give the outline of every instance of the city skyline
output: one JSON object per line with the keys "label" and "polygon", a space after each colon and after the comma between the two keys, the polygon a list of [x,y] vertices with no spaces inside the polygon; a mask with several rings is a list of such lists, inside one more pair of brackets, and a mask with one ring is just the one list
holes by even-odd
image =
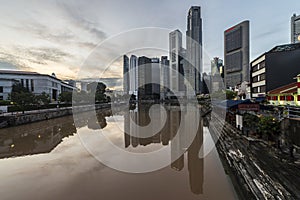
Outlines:
{"label": "city skyline", "polygon": [[[203,39],[204,51],[212,58],[217,56],[223,59],[223,31],[237,23],[246,20],[250,20],[250,61],[276,45],[290,43],[290,17],[300,9],[295,4],[292,9],[288,3],[284,4],[268,1],[276,8],[280,8],[280,12],[276,9],[263,9],[268,3],[262,5],[258,3],[233,1],[229,2],[217,1],[206,2],[202,1],[174,2],[166,1],[161,2],[159,7],[154,2],[138,1],[133,0],[128,2],[131,6],[124,10],[115,6],[121,2],[98,2],[91,1],[91,3],[73,1],[69,3],[59,2],[42,2],[32,1],[32,3],[24,2],[8,2],[1,7],[1,16],[0,23],[2,27],[0,42],[0,69],[10,69],[34,71],[47,74],[55,72],[57,76],[63,79],[72,78],[76,79],[79,68],[91,51],[97,44],[118,33],[136,28],[149,27],[159,27],[173,30],[178,29],[184,32],[186,28],[186,16],[190,6],[201,6],[203,23]],[[122,77],[122,60],[120,59],[114,63],[115,67],[107,74],[111,77]],[[210,60],[204,60],[204,71],[210,71]],[[272,20],[268,19],[271,15],[277,17]],[[105,10],[114,11],[109,13]],[[226,11],[231,14],[226,15]]]}

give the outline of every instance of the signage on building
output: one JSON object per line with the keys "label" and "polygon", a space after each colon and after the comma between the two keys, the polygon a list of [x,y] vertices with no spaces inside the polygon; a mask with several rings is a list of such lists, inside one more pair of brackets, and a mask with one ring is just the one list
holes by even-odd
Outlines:
{"label": "signage on building", "polygon": [[259,111],[260,109],[260,108],[259,104],[239,104],[238,107],[239,110],[242,111]]}

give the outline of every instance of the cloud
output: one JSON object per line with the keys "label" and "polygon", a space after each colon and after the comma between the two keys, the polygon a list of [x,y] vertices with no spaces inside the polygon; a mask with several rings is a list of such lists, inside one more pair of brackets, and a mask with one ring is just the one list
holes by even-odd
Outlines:
{"label": "cloud", "polygon": [[58,2],[59,7],[62,9],[69,18],[73,24],[82,29],[88,32],[94,36],[96,37],[96,39],[101,41],[107,38],[107,34],[103,31],[99,29],[99,24],[95,22],[93,22],[84,17],[78,12],[75,11],[79,8],[78,7],[75,9],[64,3],[60,2]]}

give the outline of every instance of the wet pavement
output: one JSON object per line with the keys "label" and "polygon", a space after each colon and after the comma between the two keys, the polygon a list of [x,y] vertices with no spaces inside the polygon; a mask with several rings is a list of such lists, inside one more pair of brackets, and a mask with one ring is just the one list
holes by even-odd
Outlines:
{"label": "wet pavement", "polygon": [[[151,137],[139,137],[140,130],[135,129],[130,121],[145,127],[150,121],[147,108],[139,107],[127,112],[120,112],[115,114],[110,110],[103,110],[97,111],[96,119],[87,117],[82,119],[80,123],[74,121],[72,116],[64,117],[0,130],[0,194],[1,200],[30,199],[57,199],[103,199],[107,200],[122,199],[227,199],[237,199],[236,195],[230,179],[225,173],[216,149],[211,150],[205,158],[200,158],[200,148],[204,146],[204,156],[213,142],[207,127],[203,127],[203,120],[199,122],[199,128],[189,146],[186,140],[185,134],[178,140],[174,140],[182,118],[187,112],[174,107],[168,107],[164,113],[166,120],[161,130]],[[150,157],[145,165],[171,160],[170,164],[160,169],[147,173],[128,173],[115,170],[101,163],[101,156],[97,157],[97,153],[104,152],[106,161],[112,162],[116,159],[120,160],[121,165],[130,166],[136,162],[129,163],[126,158],[118,157],[108,149],[105,140],[98,140],[102,135],[122,151],[138,154],[145,154],[165,149],[158,157]],[[155,125],[161,123],[161,119],[156,117]],[[184,129],[183,133],[190,134],[188,129]],[[183,152],[183,154],[178,154],[175,152]],[[88,141],[93,141],[89,145]]]}

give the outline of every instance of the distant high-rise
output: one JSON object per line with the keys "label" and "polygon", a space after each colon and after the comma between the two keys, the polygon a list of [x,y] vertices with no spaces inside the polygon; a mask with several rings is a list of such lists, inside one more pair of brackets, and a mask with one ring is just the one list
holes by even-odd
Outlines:
{"label": "distant high-rise", "polygon": [[179,95],[179,92],[183,90],[182,85],[183,87],[183,72],[182,53],[182,33],[178,30],[174,30],[176,31],[172,31],[169,35],[169,42],[170,62],[170,73],[169,71],[170,77],[170,89],[174,94]]}
{"label": "distant high-rise", "polygon": [[217,57],[216,57],[212,60],[211,61],[211,81],[209,91],[211,93],[213,93],[220,90],[221,89],[225,89],[221,86],[223,86],[223,80],[224,76],[223,69],[223,60]]}
{"label": "distant high-rise", "polygon": [[130,67],[129,80],[130,86],[129,93],[131,94],[135,94],[135,96],[137,91],[138,85],[138,78],[137,65],[138,67],[137,57],[135,55],[131,55],[130,60]]}
{"label": "distant high-rise", "polygon": [[123,57],[123,89],[124,93],[128,94],[129,92],[130,83],[129,82],[129,59],[125,54]]}
{"label": "distant high-rise", "polygon": [[225,85],[227,88],[232,87],[232,88],[244,81],[249,81],[250,77],[249,64],[249,21],[247,20],[228,29],[224,33],[224,59],[225,57],[224,73]]}
{"label": "distant high-rise", "polygon": [[296,14],[294,14],[291,18],[291,43],[299,43],[300,41],[300,15],[296,16]]}
{"label": "distant high-rise", "polygon": [[215,57],[215,59],[214,57],[212,61],[211,59],[211,75],[213,76],[217,74],[218,74],[222,77],[223,76],[222,73],[223,60],[217,57]]}
{"label": "distant high-rise", "polygon": [[151,95],[152,93],[152,84],[146,84],[152,82],[152,70],[151,63],[152,63],[150,58],[143,56],[138,58],[138,84],[139,82],[138,94],[139,98],[144,98],[146,94],[147,95]]}
{"label": "distant high-rise", "polygon": [[168,56],[163,56],[161,57],[160,66],[160,83],[161,87],[160,88],[161,93],[160,97],[163,99],[164,99],[166,94],[168,91],[170,87],[170,82],[169,84],[170,79],[170,75],[169,64]]}
{"label": "distant high-rise", "polygon": [[201,93],[202,84],[201,83],[201,77],[203,65],[202,54],[202,24],[201,11],[201,7],[197,6],[192,6],[189,10],[187,18],[186,44],[187,50],[187,60],[191,63],[187,64],[187,67],[185,71],[185,76],[189,83],[193,87],[195,92],[197,93]]}
{"label": "distant high-rise", "polygon": [[159,58],[152,58],[151,61],[151,66],[152,76],[151,80],[152,88],[152,95],[156,95],[157,98],[160,94],[160,62]]}

